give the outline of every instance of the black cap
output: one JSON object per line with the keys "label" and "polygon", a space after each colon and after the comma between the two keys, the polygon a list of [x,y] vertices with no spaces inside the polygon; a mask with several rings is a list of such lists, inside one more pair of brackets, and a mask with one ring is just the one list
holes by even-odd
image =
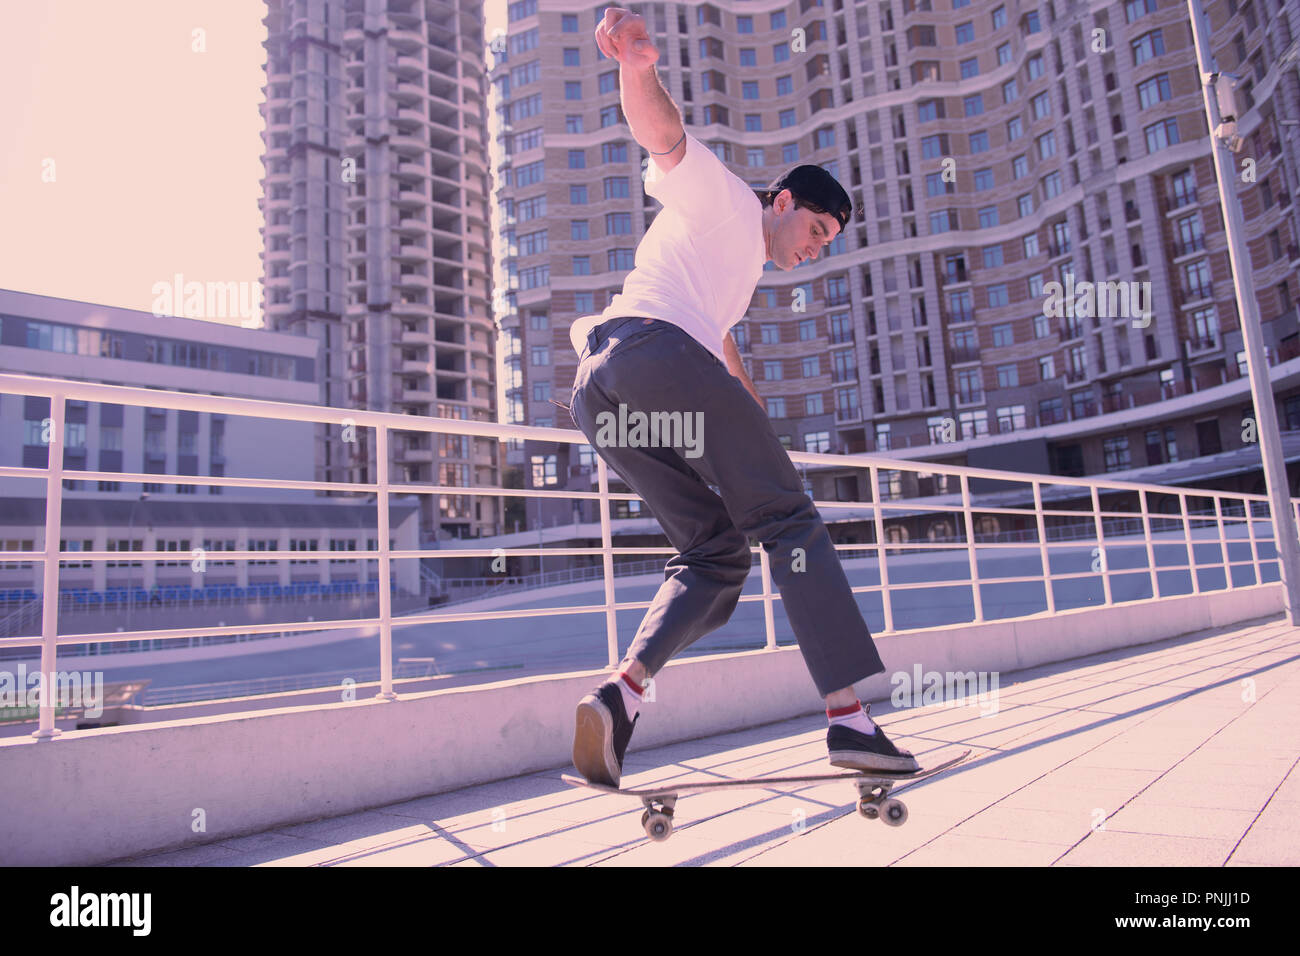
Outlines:
{"label": "black cap", "polygon": [[814,211],[829,214],[840,223],[841,231],[846,227],[852,214],[852,201],[835,177],[820,166],[804,164],[792,168],[777,179],[764,191],[774,196],[787,188],[803,206],[814,207]]}

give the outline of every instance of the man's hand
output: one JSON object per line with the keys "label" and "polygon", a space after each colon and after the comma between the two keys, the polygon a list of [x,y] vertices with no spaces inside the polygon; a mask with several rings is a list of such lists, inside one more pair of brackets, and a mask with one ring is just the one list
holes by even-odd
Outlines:
{"label": "man's hand", "polygon": [[647,70],[658,62],[659,52],[649,37],[644,18],[640,15],[618,7],[608,7],[602,21],[598,24],[595,34],[597,44],[603,54],[634,70]]}

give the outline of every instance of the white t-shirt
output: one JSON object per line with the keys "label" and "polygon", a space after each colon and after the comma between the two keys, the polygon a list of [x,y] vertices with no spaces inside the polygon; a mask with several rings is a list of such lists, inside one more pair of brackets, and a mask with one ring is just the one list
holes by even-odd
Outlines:
{"label": "white t-shirt", "polygon": [[688,133],[684,159],[665,174],[652,159],[645,182],[645,191],[664,205],[636,249],[634,269],[625,277],[623,289],[600,315],[581,316],[572,323],[569,336],[576,353],[582,354],[589,330],[607,320],[625,316],[645,316],[678,325],[725,363],[723,336],[745,315],[767,259],[761,225],[763,206],[752,188],[732,173],[712,152]]}

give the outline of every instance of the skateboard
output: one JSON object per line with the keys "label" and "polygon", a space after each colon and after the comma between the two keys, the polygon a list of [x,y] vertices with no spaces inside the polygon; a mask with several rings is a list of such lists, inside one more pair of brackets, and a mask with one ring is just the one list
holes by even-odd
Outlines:
{"label": "skateboard", "polygon": [[656,843],[667,840],[672,833],[674,809],[677,798],[680,794],[734,788],[762,788],[777,784],[853,781],[859,794],[858,811],[866,820],[879,819],[888,826],[900,826],[907,820],[908,810],[902,801],[888,794],[897,783],[929,777],[949,769],[964,761],[972,751],[966,750],[957,756],[935,766],[911,772],[863,771],[845,773],[703,781],[695,780],[667,782],[659,786],[634,789],[622,789],[588,781],[570,774],[563,774],[561,779],[567,784],[610,794],[638,798],[645,808],[641,820],[647,836]]}

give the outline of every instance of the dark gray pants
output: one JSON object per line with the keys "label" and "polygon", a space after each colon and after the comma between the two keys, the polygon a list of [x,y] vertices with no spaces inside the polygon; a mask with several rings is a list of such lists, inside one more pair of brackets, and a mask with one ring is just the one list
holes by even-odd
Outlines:
{"label": "dark gray pants", "polygon": [[[652,510],[677,554],[666,563],[665,577],[624,660],[638,659],[652,676],[674,655],[726,622],[733,612],[752,564],[747,535],[752,535],[769,553],[772,576],[818,694],[825,696],[885,669],[853,596],[827,530],[763,409],[717,358],[684,331],[669,323],[638,318],[608,321],[590,334],[575,377],[572,416],[595,450]],[[626,447],[643,443],[630,428],[623,433],[631,440],[610,442],[610,422],[619,418],[622,404],[624,415],[679,412],[683,417],[702,411],[703,434],[696,447]]]}

